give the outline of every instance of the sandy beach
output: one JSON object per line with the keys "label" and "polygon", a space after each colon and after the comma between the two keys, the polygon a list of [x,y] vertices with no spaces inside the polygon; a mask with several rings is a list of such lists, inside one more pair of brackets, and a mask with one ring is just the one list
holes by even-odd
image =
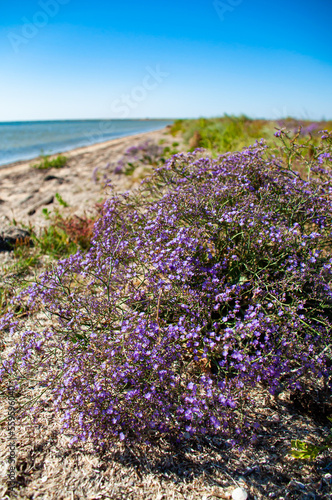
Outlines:
{"label": "sandy beach", "polygon": [[42,213],[42,209],[46,207],[51,212],[58,204],[54,194],[58,193],[69,206],[66,210],[66,214],[81,214],[88,211],[98,202],[102,201],[110,192],[109,188],[105,192],[105,180],[110,181],[115,191],[122,192],[137,187],[146,174],[148,170],[143,167],[138,167],[132,175],[113,174],[115,164],[122,156],[128,147],[144,142],[148,140],[157,145],[161,140],[164,146],[170,145],[175,139],[167,133],[167,128],[156,131],[138,134],[71,150],[64,155],[69,159],[66,166],[60,169],[40,170],[32,167],[39,162],[38,158],[28,161],[17,162],[0,167],[0,228],[12,225],[14,219],[17,224],[31,225],[36,228],[45,225],[45,218]]}

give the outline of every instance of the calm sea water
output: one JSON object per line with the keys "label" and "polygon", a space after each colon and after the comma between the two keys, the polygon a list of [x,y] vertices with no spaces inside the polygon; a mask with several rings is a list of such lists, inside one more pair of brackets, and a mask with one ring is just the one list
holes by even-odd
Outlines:
{"label": "calm sea water", "polygon": [[0,122],[0,166],[17,161],[33,159],[41,154],[53,154],[67,151],[78,147],[90,145],[106,141],[112,139],[155,130],[160,129],[173,122],[171,120],[74,120],[70,121],[46,121],[24,122]]}

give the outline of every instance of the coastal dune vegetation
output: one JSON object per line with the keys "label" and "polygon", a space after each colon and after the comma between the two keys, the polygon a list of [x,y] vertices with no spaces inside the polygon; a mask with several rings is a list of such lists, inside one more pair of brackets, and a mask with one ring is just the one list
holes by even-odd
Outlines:
{"label": "coastal dune vegetation", "polygon": [[317,145],[320,137],[319,131],[325,129],[332,130],[332,121],[313,122],[308,120],[299,120],[289,117],[277,120],[252,119],[244,115],[238,116],[224,115],[223,117],[215,118],[203,118],[187,120],[179,119],[170,127],[170,131],[173,136],[180,134],[183,138],[185,142],[191,150],[201,147],[211,151],[214,155],[231,151],[236,151],[253,144],[255,141],[263,138],[269,146],[275,145],[275,134],[276,128],[286,130],[294,136],[299,132],[297,139],[300,144],[305,143],[309,138],[312,144]]}
{"label": "coastal dune vegetation", "polygon": [[[9,382],[21,397],[21,413],[31,412],[37,420],[48,400],[62,417],[63,428],[72,432],[72,442],[89,440],[98,449],[107,449],[115,442],[154,442],[162,437],[180,441],[199,436],[218,435],[232,445],[254,443],[261,423],[248,412],[258,387],[277,398],[285,390],[302,395],[312,387],[323,396],[322,413],[328,417],[331,411],[332,235],[332,133],[316,124],[284,121],[277,132],[270,122],[229,117],[219,119],[177,120],[169,130],[175,137],[182,134],[190,151],[163,155],[159,162],[154,156],[154,171],[136,191],[110,195],[100,210],[87,244],[75,246],[75,253],[59,260],[14,297],[1,318],[1,331],[19,335],[19,339],[7,357],[2,359],[0,374],[3,391]],[[128,176],[134,168],[131,160],[123,169]]]}

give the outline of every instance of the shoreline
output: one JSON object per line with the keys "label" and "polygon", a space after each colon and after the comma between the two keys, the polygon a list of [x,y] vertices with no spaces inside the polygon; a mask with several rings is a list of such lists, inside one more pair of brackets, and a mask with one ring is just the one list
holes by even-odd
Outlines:
{"label": "shoreline", "polygon": [[[131,134],[127,135],[101,142],[94,143],[89,145],[83,146],[78,147],[64,151],[63,150],[53,154],[47,155],[50,159],[55,158],[60,155],[66,156],[70,159],[78,155],[86,153],[92,153],[104,148],[119,146],[123,143],[127,143],[129,139],[138,140],[145,137],[145,136],[149,137],[154,134],[160,134],[160,132],[167,132],[167,126],[152,131],[137,133],[139,134]],[[10,170],[16,167],[24,168],[26,167],[30,167],[32,163],[38,162],[40,160],[40,156],[39,156],[26,160],[19,160],[1,165],[0,166],[0,174],[4,173],[6,170]]]}
{"label": "shoreline", "polygon": [[[174,140],[166,126],[161,129],[122,137],[82,147],[72,149],[65,153],[67,160],[66,165],[60,168],[40,169],[33,168],[34,163],[39,162],[39,158],[11,163],[0,167],[0,229],[17,223],[38,228],[48,225],[44,213],[46,209],[52,213],[61,207],[57,197],[61,197],[68,206],[60,208],[65,215],[76,215],[81,216],[94,207],[107,196],[106,184],[110,183],[115,192],[123,192],[137,188],[143,178],[150,173],[151,166],[142,164],[130,175],[114,173],[114,169],[118,161],[129,147],[148,140],[155,144],[161,144],[170,147]],[[55,158],[58,154],[49,156]]]}

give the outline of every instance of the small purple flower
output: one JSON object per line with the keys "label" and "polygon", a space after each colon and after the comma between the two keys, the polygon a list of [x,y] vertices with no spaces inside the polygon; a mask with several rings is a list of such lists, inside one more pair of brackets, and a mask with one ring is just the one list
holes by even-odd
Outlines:
{"label": "small purple flower", "polygon": [[328,160],[332,161],[332,154],[330,153],[323,153],[318,156],[318,160],[319,164],[322,164],[323,163],[325,159],[330,159]]}

